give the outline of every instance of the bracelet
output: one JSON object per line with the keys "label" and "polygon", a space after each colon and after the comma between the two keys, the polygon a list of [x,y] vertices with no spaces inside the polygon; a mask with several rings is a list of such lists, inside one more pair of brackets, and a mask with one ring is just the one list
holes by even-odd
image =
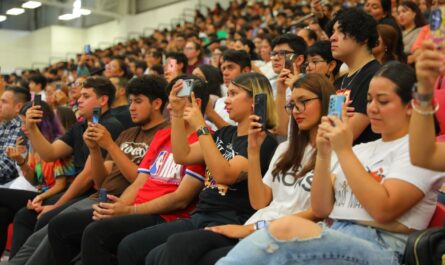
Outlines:
{"label": "bracelet", "polygon": [[432,115],[436,113],[439,109],[439,104],[437,103],[433,104],[435,105],[430,105],[434,108],[432,110],[428,111],[424,111],[418,108],[418,106],[415,101],[416,100],[412,100],[411,103],[411,105],[414,111],[421,115],[426,116]]}

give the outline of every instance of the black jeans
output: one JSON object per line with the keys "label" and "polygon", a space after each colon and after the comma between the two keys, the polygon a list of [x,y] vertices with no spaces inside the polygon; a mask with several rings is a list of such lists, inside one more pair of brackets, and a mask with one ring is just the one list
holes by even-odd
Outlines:
{"label": "black jeans", "polygon": [[121,216],[98,221],[92,219],[93,209],[83,211],[63,214],[56,217],[49,223],[48,232],[48,236],[57,265],[68,264],[81,252],[82,264],[117,264],[117,260],[115,255],[118,245],[122,238],[129,234],[144,228],[165,222],[159,215],[135,215]]}
{"label": "black jeans", "polygon": [[[182,219],[170,222],[144,229],[130,235],[123,239],[119,245],[118,252],[119,265],[128,265],[145,264],[146,260],[149,262],[150,258],[148,255],[152,250],[169,240],[169,237],[175,234],[200,229],[209,226],[228,224],[240,224],[237,218],[239,218],[232,212],[216,212],[212,213],[194,213],[190,219]],[[174,255],[178,255],[180,250],[176,250]],[[194,240],[191,244],[198,244]],[[183,264],[183,260],[178,264]]]}
{"label": "black jeans", "polygon": [[7,233],[9,224],[13,221],[15,215],[22,207],[26,206],[28,200],[32,200],[38,193],[33,191],[19,190],[4,188],[0,188],[0,256],[4,250],[6,245],[7,237]]}
{"label": "black jeans", "polygon": [[[51,211],[47,212],[41,216],[37,219],[38,214],[33,210],[29,210],[25,207],[18,211],[14,218],[13,225],[13,235],[11,249],[10,254],[10,258],[13,258],[23,245],[26,241],[34,232],[39,230],[43,227],[48,224],[51,219],[62,211],[69,206],[81,199],[86,198],[83,196],[72,200],[66,203]],[[62,192],[51,197],[44,201],[44,205],[50,205],[56,203],[63,194]]]}
{"label": "black jeans", "polygon": [[238,239],[232,239],[208,230],[200,229],[198,230],[190,231],[176,234],[169,237],[166,243],[152,250],[145,259],[145,265],[171,265],[180,264],[184,265],[207,264],[214,264],[217,260],[225,255],[238,241]]}

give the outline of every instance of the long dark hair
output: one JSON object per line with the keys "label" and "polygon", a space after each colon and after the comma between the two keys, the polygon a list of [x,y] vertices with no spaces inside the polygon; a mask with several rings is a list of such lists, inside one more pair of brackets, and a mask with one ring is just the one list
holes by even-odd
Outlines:
{"label": "long dark hair", "polygon": [[[303,159],[306,147],[310,144],[310,134],[309,130],[300,130],[297,124],[293,118],[290,119],[291,125],[291,134],[289,137],[289,144],[287,150],[281,155],[272,172],[273,177],[279,174],[285,175],[290,170],[296,173],[294,177],[299,178],[303,176],[308,172],[314,169],[316,154],[316,150],[312,155],[309,162],[304,165],[301,164]],[[322,116],[327,115],[330,95],[335,94],[335,89],[333,85],[324,75],[317,73],[310,73],[301,78],[293,84],[293,89],[305,89],[317,95],[321,103],[321,114],[319,122],[320,122]]]}
{"label": "long dark hair", "polygon": [[[55,114],[51,108],[46,102],[42,101],[41,104],[41,109],[43,112],[43,117],[41,122],[37,124],[37,125],[41,132],[44,137],[50,142],[52,142],[62,135],[64,131],[58,119]],[[21,115],[26,116],[26,111],[32,106],[32,102],[30,101],[23,105],[19,113]]]}
{"label": "long dark hair", "polygon": [[223,80],[220,71],[215,67],[214,66],[205,64],[202,64],[197,67],[201,70],[205,77],[208,84],[210,94],[220,97],[222,96],[221,91],[221,86],[223,82]]}
{"label": "long dark hair", "polygon": [[398,6],[403,6],[411,10],[415,13],[414,24],[415,22],[415,28],[423,27],[426,23],[425,19],[422,13],[417,4],[411,1],[404,1]]}

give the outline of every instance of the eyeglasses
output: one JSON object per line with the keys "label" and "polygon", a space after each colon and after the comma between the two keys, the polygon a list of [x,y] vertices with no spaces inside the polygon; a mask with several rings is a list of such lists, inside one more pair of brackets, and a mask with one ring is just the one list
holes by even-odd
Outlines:
{"label": "eyeglasses", "polygon": [[327,62],[324,60],[313,60],[315,61],[310,61],[306,62],[303,64],[303,68],[305,68],[309,66],[309,67],[314,68],[315,68],[318,63]]}
{"label": "eyeglasses", "polygon": [[289,54],[295,54],[294,52],[290,51],[282,50],[278,50],[280,51],[272,51],[269,53],[270,57],[279,56],[277,57],[282,58]]}
{"label": "eyeglasses", "polygon": [[294,102],[290,102],[284,106],[288,114],[291,114],[294,109],[295,109],[297,113],[302,113],[306,110],[306,106],[307,102],[317,99],[320,99],[317,97],[313,97],[315,98],[311,98],[298,101]]}

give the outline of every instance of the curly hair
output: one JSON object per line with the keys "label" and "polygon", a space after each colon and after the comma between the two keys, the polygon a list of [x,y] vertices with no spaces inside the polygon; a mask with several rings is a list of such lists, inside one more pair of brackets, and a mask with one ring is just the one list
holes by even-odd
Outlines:
{"label": "curly hair", "polygon": [[369,50],[377,46],[378,42],[377,22],[373,18],[373,17],[366,13],[362,10],[355,8],[351,8],[346,10],[338,12],[334,19],[330,22],[328,31],[328,35],[331,36],[333,31],[333,27],[336,22],[338,22],[339,30],[347,36],[352,38],[358,42],[363,44],[366,43]]}

